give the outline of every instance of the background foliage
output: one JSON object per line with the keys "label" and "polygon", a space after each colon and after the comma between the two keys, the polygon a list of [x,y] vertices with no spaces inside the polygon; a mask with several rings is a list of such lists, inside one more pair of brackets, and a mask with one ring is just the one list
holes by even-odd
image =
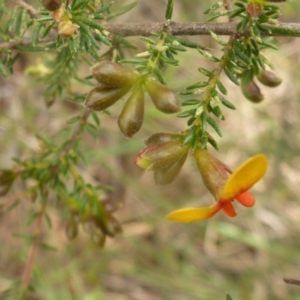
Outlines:
{"label": "background foliage", "polygon": [[[47,212],[52,221],[52,229],[48,231],[46,221],[43,225],[42,239],[44,244],[53,246],[56,250],[38,248],[33,271],[34,294],[31,299],[80,299],[87,300],[100,299],[133,300],[178,299],[225,299],[226,291],[235,299],[300,299],[299,288],[286,285],[283,281],[283,277],[299,278],[299,228],[300,212],[298,199],[300,175],[298,168],[299,162],[299,88],[297,84],[300,74],[295,65],[299,64],[299,40],[291,38],[277,38],[280,45],[280,51],[267,50],[269,57],[277,63],[277,74],[283,79],[283,83],[275,89],[264,89],[265,99],[261,104],[255,105],[245,99],[239,89],[225,78],[230,99],[234,99],[237,111],[224,110],[225,118],[222,129],[223,137],[219,144],[221,151],[213,153],[233,168],[249,156],[261,151],[269,157],[271,166],[265,179],[255,190],[257,205],[251,210],[241,210],[237,218],[229,220],[221,216],[208,221],[188,225],[175,224],[164,220],[164,216],[171,210],[183,206],[212,202],[212,198],[205,190],[195,166],[188,160],[175,182],[168,186],[155,187],[151,173],[143,173],[132,164],[137,153],[143,146],[142,140],[157,131],[177,132],[184,127],[184,120],[160,113],[151,106],[147,106],[143,129],[132,139],[125,139],[117,127],[117,118],[124,103],[118,103],[110,109],[110,115],[100,114],[101,128],[96,130],[96,140],[90,135],[85,133],[81,149],[87,160],[86,165],[81,164],[78,170],[80,175],[96,185],[101,185],[115,202],[125,204],[115,214],[123,226],[123,234],[114,239],[109,239],[104,249],[97,248],[80,227],[80,235],[72,243],[66,239],[65,226],[68,216],[51,197]],[[64,141],[75,125],[65,123],[82,112],[82,106],[66,97],[46,110],[45,105],[45,87],[32,74],[30,67],[40,68],[42,62],[51,60],[51,54],[23,52],[14,67],[14,76],[7,79],[0,77],[0,156],[1,168],[9,168],[14,164],[10,158],[26,159],[34,152],[39,153],[42,141],[33,134],[47,135],[58,141]],[[6,209],[1,211],[0,288],[2,292],[13,282],[21,277],[29,248],[28,239],[24,239],[35,226],[27,219],[39,209],[39,202],[28,206],[28,201],[34,201],[32,196],[22,195],[19,205],[8,213]],[[212,65],[196,52],[180,53],[180,68],[168,66],[164,75],[169,87],[179,92],[189,85],[191,78],[199,77],[198,66],[211,69]],[[141,1],[132,11],[116,18],[114,22],[163,21],[167,0]],[[204,21],[203,11],[209,7],[211,1],[200,1],[195,8],[195,1],[176,1],[173,19],[180,21]],[[296,21],[300,8],[299,1],[292,0],[282,6],[282,21]],[[219,48],[211,37],[200,36],[189,39],[209,48]],[[89,88],[74,80],[71,87],[74,94],[88,92]],[[13,195],[27,188],[19,182],[8,195]],[[86,64],[79,69],[82,77],[90,74]],[[128,38],[142,49],[144,45],[136,38]],[[116,1],[116,7],[122,7],[130,2]],[[27,1],[35,7],[41,4]],[[7,299],[4,292],[0,299]],[[4,203],[9,198],[0,199]]]}

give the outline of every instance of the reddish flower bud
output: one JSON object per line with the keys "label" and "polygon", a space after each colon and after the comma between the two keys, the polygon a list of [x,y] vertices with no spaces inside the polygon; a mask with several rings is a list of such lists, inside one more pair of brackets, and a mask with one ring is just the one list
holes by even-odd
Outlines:
{"label": "reddish flower bud", "polygon": [[246,11],[248,16],[252,19],[257,19],[260,15],[262,13],[263,9],[262,5],[256,2],[251,2],[247,4]]}
{"label": "reddish flower bud", "polygon": [[105,60],[98,63],[91,68],[92,73],[95,79],[100,83],[110,87],[120,88],[130,86],[131,88],[138,79],[138,75],[131,70],[119,64],[109,61]]}
{"label": "reddish flower bud", "polygon": [[98,86],[90,91],[87,96],[84,105],[89,108],[94,110],[99,111],[103,110],[111,106],[128,92],[130,88],[126,87],[127,88],[121,88],[119,89],[102,86]]}
{"label": "reddish flower bud", "polygon": [[154,81],[148,81],[146,84],[146,89],[150,96],[153,102],[157,109],[165,113],[175,113],[180,111],[180,101],[177,95],[166,86]]}
{"label": "reddish flower bud", "polygon": [[135,90],[127,101],[123,108],[118,120],[118,124],[120,129],[125,136],[129,138],[131,137],[139,131],[141,127],[143,122],[144,112],[144,91],[140,88]]}
{"label": "reddish flower bud", "polygon": [[257,79],[263,84],[266,86],[271,87],[277,87],[282,81],[282,79],[276,76],[276,74],[270,71],[264,70],[257,75]]}

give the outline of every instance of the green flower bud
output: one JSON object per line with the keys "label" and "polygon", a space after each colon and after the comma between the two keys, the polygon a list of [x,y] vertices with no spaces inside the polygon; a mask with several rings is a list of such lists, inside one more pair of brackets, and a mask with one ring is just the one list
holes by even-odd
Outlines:
{"label": "green flower bud", "polygon": [[224,164],[217,159],[211,155],[205,150],[198,147],[194,152],[194,156],[204,184],[208,190],[209,190],[216,200],[218,200],[221,193],[231,172]]}
{"label": "green flower bud", "polygon": [[241,85],[241,88],[244,95],[247,99],[254,103],[258,103],[262,101],[264,97],[263,96],[261,93],[260,89],[253,80],[252,80],[247,83]]}
{"label": "green flower bud", "polygon": [[277,87],[282,81],[282,79],[276,76],[276,74],[270,71],[264,70],[257,75],[257,79],[263,84],[266,86],[271,87]]}
{"label": "green flower bud", "polygon": [[180,111],[180,101],[177,95],[166,86],[154,81],[148,81],[146,84],[146,89],[150,96],[153,102],[157,109],[165,113],[175,113]]}
{"label": "green flower bud", "polygon": [[129,138],[131,137],[139,131],[141,127],[143,122],[144,112],[144,91],[140,88],[135,90],[127,101],[123,108],[121,113],[118,119],[118,124],[120,129],[125,136]]}
{"label": "green flower bud", "polygon": [[49,10],[50,11],[54,11],[58,10],[61,6],[62,4],[62,0],[43,0],[42,3],[45,9]]}
{"label": "green flower bud", "polygon": [[144,139],[144,143],[148,146],[156,145],[159,144],[172,141],[183,141],[184,136],[180,134],[161,133],[156,133],[152,135],[145,140]]}
{"label": "green flower bud", "polygon": [[190,146],[183,146],[181,142],[166,142],[166,143],[150,146],[141,151],[134,163],[144,169],[152,170],[156,170],[161,169],[168,167],[174,163],[184,155],[188,150]]}
{"label": "green flower bud", "polygon": [[120,88],[128,86],[132,87],[137,80],[139,76],[131,70],[119,64],[109,61],[105,60],[98,63],[91,68],[91,71],[94,78],[100,83],[110,87]]}
{"label": "green flower bud", "polygon": [[8,169],[0,169],[0,197],[6,195],[9,190],[11,187],[16,177],[16,175],[12,170]]}
{"label": "green flower bud", "polygon": [[76,238],[78,234],[78,225],[73,216],[71,216],[68,221],[65,228],[66,234],[69,240],[72,240]]}
{"label": "green flower bud", "polygon": [[65,21],[61,21],[58,25],[58,34],[63,37],[65,38],[69,38],[73,36],[78,34],[78,30],[79,26],[78,25],[73,23],[69,20]]}
{"label": "green flower bud", "polygon": [[126,87],[127,88],[121,88],[119,89],[102,86],[98,86],[90,91],[87,96],[84,105],[89,108],[94,110],[97,111],[105,110],[107,108],[111,106],[116,102],[128,92],[130,88]]}
{"label": "green flower bud", "polygon": [[154,180],[156,185],[165,185],[169,184],[174,181],[174,180],[178,175],[183,165],[186,160],[188,153],[187,151],[182,157],[167,167],[162,169],[155,170],[154,173]]}

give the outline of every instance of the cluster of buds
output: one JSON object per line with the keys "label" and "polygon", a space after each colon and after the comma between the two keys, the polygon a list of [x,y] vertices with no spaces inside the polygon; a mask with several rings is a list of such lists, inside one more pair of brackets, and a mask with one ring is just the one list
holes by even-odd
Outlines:
{"label": "cluster of buds", "polygon": [[170,183],[176,178],[180,171],[187,157],[190,146],[183,143],[184,139],[184,135],[178,134],[160,133],[156,133],[151,136],[145,140],[146,148],[141,151],[135,160],[135,164],[143,169],[150,170],[154,172],[154,180],[157,185],[165,185]]}
{"label": "cluster of buds", "polygon": [[85,102],[85,106],[96,111],[103,111],[114,104],[124,96],[130,92],[131,93],[124,106],[118,119],[118,124],[121,131],[126,137],[131,137],[139,131],[142,125],[144,116],[144,101],[145,88],[157,109],[165,113],[174,113],[180,111],[180,101],[176,94],[167,87],[155,81],[147,80],[145,83],[145,79],[133,71],[119,64],[109,61],[104,60],[92,67],[92,74],[99,84],[88,93]]}
{"label": "cluster of buds", "polygon": [[62,0],[43,0],[42,2],[45,9],[46,9],[52,12],[51,14],[54,21],[58,23],[57,28],[58,29],[58,33],[61,37],[68,38],[78,34],[78,30],[79,26],[71,21],[65,10],[62,6]]}
{"label": "cluster of buds", "polygon": [[233,201],[236,200],[245,207],[252,207],[255,202],[255,198],[247,191],[264,176],[267,170],[268,164],[266,157],[261,154],[259,154],[249,159],[241,165],[233,172],[224,164],[203,149],[197,148],[194,152],[196,162],[204,183],[215,199],[216,203],[210,206],[197,208],[192,207],[180,209],[172,212],[167,216],[167,219],[179,222],[193,222],[209,218],[213,216],[218,212],[222,210],[230,217],[236,217],[236,212],[232,204]]}
{"label": "cluster of buds", "polygon": [[121,225],[118,221],[111,213],[117,208],[111,208],[108,201],[103,203],[99,203],[99,208],[100,214],[94,215],[91,207],[87,206],[85,207],[84,211],[74,208],[77,205],[73,205],[72,211],[66,224],[66,233],[67,237],[71,240],[76,238],[78,234],[79,228],[80,223],[84,231],[89,234],[91,239],[97,246],[102,247],[104,246],[107,236],[114,237],[122,231]]}
{"label": "cluster of buds", "polygon": [[[255,79],[247,80],[243,80],[243,78],[242,77],[241,89],[245,97],[249,100],[254,103],[258,103],[262,101],[264,97],[259,87],[254,80]],[[270,71],[266,70],[263,70],[256,76],[259,81],[259,82],[268,87],[277,87],[282,81],[282,79],[276,76],[276,74]]]}

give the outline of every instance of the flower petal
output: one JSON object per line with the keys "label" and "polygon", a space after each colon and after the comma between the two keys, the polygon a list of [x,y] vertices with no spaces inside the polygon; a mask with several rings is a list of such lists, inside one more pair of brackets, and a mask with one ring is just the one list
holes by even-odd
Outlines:
{"label": "flower petal", "polygon": [[169,220],[186,223],[197,221],[209,218],[211,217],[215,214],[220,210],[222,206],[220,206],[217,202],[216,204],[208,207],[198,208],[185,208],[173,211],[165,217]]}
{"label": "flower petal", "polygon": [[266,156],[261,154],[259,154],[250,158],[237,168],[232,174],[227,181],[225,186],[220,196],[220,202],[228,201],[232,200],[242,193],[248,190],[265,175],[268,166],[268,162]]}
{"label": "flower petal", "polygon": [[223,202],[222,208],[226,214],[227,216],[231,217],[235,217],[237,215],[234,208],[232,204],[232,202],[225,202],[224,204]]}
{"label": "flower petal", "polygon": [[236,197],[234,198],[239,202],[244,206],[247,207],[252,207],[255,203],[255,199],[252,194],[249,193],[249,192],[246,192],[242,193]]}

